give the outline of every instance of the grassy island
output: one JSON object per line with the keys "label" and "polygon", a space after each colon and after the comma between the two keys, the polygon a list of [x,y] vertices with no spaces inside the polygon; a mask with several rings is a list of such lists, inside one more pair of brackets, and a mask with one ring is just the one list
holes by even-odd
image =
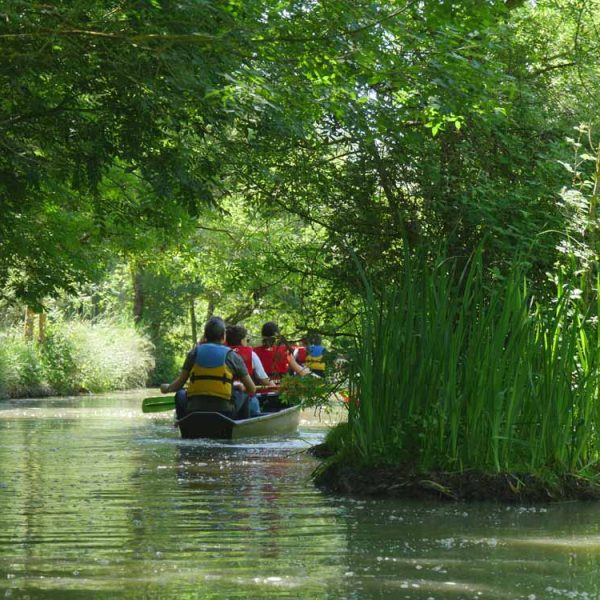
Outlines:
{"label": "grassy island", "polygon": [[599,395],[600,339],[597,326],[597,308],[585,300],[594,289],[574,289],[557,278],[553,294],[535,296],[529,289],[518,260],[507,276],[495,280],[484,268],[480,250],[467,262],[441,256],[408,256],[394,283],[378,290],[367,282],[349,370],[350,394],[348,421],[332,430],[325,441],[329,456],[317,474],[317,482],[334,490],[353,493],[443,497],[460,499],[545,500],[572,498],[600,498],[600,410]]}

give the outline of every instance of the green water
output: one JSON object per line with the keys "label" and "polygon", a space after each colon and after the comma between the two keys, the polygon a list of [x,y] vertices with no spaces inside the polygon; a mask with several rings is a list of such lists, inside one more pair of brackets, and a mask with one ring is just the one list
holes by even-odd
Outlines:
{"label": "green water", "polygon": [[432,599],[493,598],[552,599],[557,598],[600,599],[600,505],[576,503],[530,507],[412,503],[396,501],[360,501],[326,495],[315,489],[309,477],[317,462],[302,451],[323,438],[323,427],[308,413],[297,436],[236,444],[180,440],[168,413],[143,415],[139,409],[141,393],[106,398],[60,399],[0,402],[0,598],[183,598]]}

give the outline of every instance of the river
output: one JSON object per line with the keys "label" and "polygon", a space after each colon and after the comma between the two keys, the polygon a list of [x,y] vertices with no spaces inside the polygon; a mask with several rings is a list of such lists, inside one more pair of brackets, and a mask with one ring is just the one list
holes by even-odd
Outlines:
{"label": "river", "polygon": [[221,599],[264,598],[343,599],[600,599],[600,504],[568,503],[533,506],[476,505],[352,499],[324,494],[311,484],[311,473],[319,463],[304,451],[322,440],[326,427],[312,412],[305,412],[297,436],[246,442],[180,440],[169,413],[141,414],[141,392],[98,397],[0,401],[0,598],[88,599],[93,598]]}

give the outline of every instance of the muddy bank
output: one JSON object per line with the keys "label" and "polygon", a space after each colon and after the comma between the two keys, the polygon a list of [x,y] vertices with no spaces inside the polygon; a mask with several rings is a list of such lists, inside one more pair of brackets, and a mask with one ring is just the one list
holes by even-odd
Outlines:
{"label": "muddy bank", "polygon": [[[551,484],[534,475],[526,473],[508,473],[492,474],[474,471],[459,473],[433,472],[424,474],[417,474],[404,467],[353,467],[339,463],[333,463],[317,470],[314,483],[320,488],[333,493],[361,497],[386,497],[459,501],[492,501],[506,503],[537,503],[576,500],[600,500],[600,485],[578,477],[570,475],[559,478]],[[327,448],[319,447],[310,452],[318,457],[323,458],[329,454]]]}

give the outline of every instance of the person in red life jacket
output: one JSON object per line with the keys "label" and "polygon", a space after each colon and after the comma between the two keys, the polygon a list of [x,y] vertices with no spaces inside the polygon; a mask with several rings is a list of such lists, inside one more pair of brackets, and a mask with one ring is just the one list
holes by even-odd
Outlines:
{"label": "person in red life jacket", "polygon": [[[196,345],[188,354],[179,375],[173,382],[161,384],[160,389],[163,394],[176,392],[175,400],[177,418],[180,419],[190,412],[199,411],[220,412],[232,418],[246,418],[248,411],[248,396],[254,396],[256,387],[241,356],[225,345],[225,324],[220,317],[211,317],[205,324],[203,342]],[[234,380],[241,382],[243,389],[234,386]],[[187,388],[183,388],[187,381]]]}
{"label": "person in red life jacket", "polygon": [[289,346],[281,343],[282,337],[276,322],[268,322],[263,325],[261,332],[262,338],[262,345],[254,347],[254,351],[260,359],[268,376],[277,384],[283,375],[287,374],[289,370],[300,375],[306,375],[310,373],[310,369],[303,367],[297,363],[292,354]]}
{"label": "person in red life jacket", "polygon": [[299,365],[304,366],[305,362],[308,352],[308,348],[309,344],[308,339],[305,335],[304,337],[300,338],[300,345],[295,348],[293,354],[294,358]]}
{"label": "person in red life jacket", "polygon": [[305,365],[310,368],[311,372],[321,377],[325,375],[326,366],[325,357],[327,350],[322,344],[321,338],[319,334],[314,334],[308,338],[310,342],[307,351],[307,355],[305,361]]}
{"label": "person in red life jacket", "polygon": [[[251,347],[247,345],[247,331],[242,325],[234,325],[226,327],[226,343],[231,349],[242,357],[250,375],[254,381],[266,386],[273,386],[274,384],[269,378],[259,358]],[[250,398],[249,403],[249,413],[250,417],[260,415],[260,406],[257,397],[255,396]]]}

